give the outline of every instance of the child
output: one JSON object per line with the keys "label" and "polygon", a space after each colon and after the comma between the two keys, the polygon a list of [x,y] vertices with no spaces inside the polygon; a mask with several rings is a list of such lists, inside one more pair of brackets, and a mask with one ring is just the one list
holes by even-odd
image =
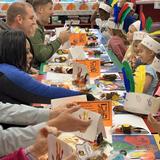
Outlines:
{"label": "child", "polygon": [[160,121],[158,121],[152,116],[154,115],[149,114],[148,119],[149,124],[151,125],[158,134],[160,134]]}
{"label": "child", "polygon": [[133,37],[133,41],[131,45],[131,54],[128,60],[131,65],[131,66],[133,70],[140,64],[140,60],[138,59],[139,55],[138,55],[140,51],[139,44],[147,34],[146,32],[139,31],[135,31],[137,32],[134,32]]}
{"label": "child", "polygon": [[[160,52],[160,43],[159,43],[155,40],[149,36],[147,35],[142,41],[142,43],[141,41],[139,48],[140,46],[141,52],[140,51],[139,55],[141,61],[145,66],[146,73],[146,77],[144,85],[143,92],[144,93],[151,95],[153,94],[153,92],[155,89],[158,82],[158,80],[156,72],[156,70],[152,67],[151,63],[152,65],[153,59],[156,57],[154,56]],[[137,66],[137,68],[136,71],[138,68]]]}
{"label": "child", "polygon": [[120,26],[115,23],[114,22],[113,18],[110,18],[107,23],[108,29],[108,33],[109,33],[111,37],[109,41],[108,42],[108,48],[112,50],[114,54],[115,54],[120,61],[122,61],[124,56],[127,49],[126,45],[125,45],[127,40],[126,39],[126,38],[122,31],[122,26]]}
{"label": "child", "polygon": [[[93,27],[95,22],[97,23],[95,24],[99,27],[100,31],[105,25],[107,21],[110,16],[111,8],[108,4],[106,4],[103,2],[102,1],[99,5],[99,6],[92,16],[91,17],[91,25],[93,29]],[[96,17],[99,12],[99,18],[96,18]]]}
{"label": "child", "polygon": [[[139,20],[135,22],[129,26],[129,30],[127,34],[127,39],[130,44],[132,43],[133,39],[133,33],[137,31],[140,31],[140,26],[141,22]],[[130,57],[131,53],[131,45],[130,45],[127,50],[124,57],[123,61],[126,61],[124,60],[128,61]]]}

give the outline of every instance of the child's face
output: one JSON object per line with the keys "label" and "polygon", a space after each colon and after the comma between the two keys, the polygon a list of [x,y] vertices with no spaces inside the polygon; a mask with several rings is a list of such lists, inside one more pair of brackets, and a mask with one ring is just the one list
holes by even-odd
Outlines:
{"label": "child's face", "polygon": [[108,13],[102,9],[99,9],[99,16],[102,21],[106,20],[110,17],[110,13]]}
{"label": "child's face", "polygon": [[135,27],[132,25],[130,25],[129,28],[127,35],[127,39],[129,42],[130,44],[133,40],[133,34],[136,30],[137,31]]}
{"label": "child's face", "polygon": [[29,43],[27,39],[26,41],[26,46],[27,60],[27,65],[30,66],[30,64],[33,58],[33,56],[31,52],[30,44]]}
{"label": "child's face", "polygon": [[142,63],[147,64],[151,64],[155,56],[156,55],[152,52],[154,51],[152,51],[143,45],[141,44],[139,44],[139,47],[141,51],[139,52],[139,56],[141,60]]}
{"label": "child's face", "polygon": [[135,54],[136,52],[137,56],[140,51],[140,49],[139,45],[141,41],[137,40],[133,41],[133,50]]}

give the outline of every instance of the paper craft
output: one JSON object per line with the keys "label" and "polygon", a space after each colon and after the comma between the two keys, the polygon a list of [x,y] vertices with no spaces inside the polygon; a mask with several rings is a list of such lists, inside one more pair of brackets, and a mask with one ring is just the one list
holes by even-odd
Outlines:
{"label": "paper craft", "polygon": [[149,160],[158,160],[160,157],[160,153],[153,136],[151,135],[113,135],[113,145],[114,151],[112,152],[117,152],[121,153],[123,152],[126,156],[127,158],[132,159],[138,159],[145,158]]}
{"label": "paper craft", "polygon": [[96,85],[104,91],[108,91],[119,90],[124,90],[125,88],[123,82],[124,81],[119,80],[121,81],[118,80],[113,82],[109,81],[102,80],[96,79],[95,82]]}
{"label": "paper craft", "polygon": [[47,72],[46,79],[48,80],[52,80],[54,82],[60,83],[67,82],[71,82],[72,80],[72,75],[68,74],[55,73],[51,72]]}
{"label": "paper craft", "polygon": [[80,104],[82,108],[101,114],[103,121],[104,125],[107,126],[111,126],[112,124],[112,101],[97,101],[91,102],[93,101],[89,101],[87,102],[78,102],[78,104]]}
{"label": "paper craft", "polygon": [[74,96],[62,98],[54,99],[51,100],[51,104],[54,108],[57,107],[61,107],[65,105],[65,104],[77,102],[83,101],[87,101],[87,99],[86,95],[82,95],[78,96]]}
{"label": "paper craft", "polygon": [[74,46],[69,49],[70,51],[69,56],[68,54],[68,58],[75,59],[81,59],[79,60],[86,59],[87,58],[86,54],[81,46]]}
{"label": "paper craft", "polygon": [[89,73],[90,77],[94,78],[95,77],[100,76],[100,60],[98,59],[92,59],[88,60],[76,60],[77,63],[78,61],[78,63],[86,65],[87,68]]}
{"label": "paper craft", "polygon": [[73,154],[73,149],[67,144],[60,140],[52,134],[51,133],[48,137],[48,152],[49,160],[63,160],[69,156],[69,155]]}
{"label": "paper craft", "polygon": [[[90,120],[92,121],[90,125],[85,132],[81,132],[79,131],[75,132],[75,136],[76,135],[81,138],[89,141],[94,142],[96,139],[97,135],[101,132],[103,132],[105,134],[104,129],[104,128],[103,126],[103,130],[99,131],[98,130],[98,126],[101,125],[102,125],[101,115],[95,112],[92,112],[92,111],[81,108],[81,109],[76,112],[73,113],[74,116],[80,119],[85,121],[86,120]],[[102,136],[106,137],[106,135],[104,135]]]}
{"label": "paper craft", "polygon": [[86,33],[71,33],[69,40],[70,40],[70,44],[74,46],[84,46],[87,42],[87,38]]}
{"label": "paper craft", "polygon": [[93,151],[90,144],[87,142],[85,142],[85,143],[77,145],[76,146],[76,150],[79,160],[85,160],[86,159],[93,154]]}
{"label": "paper craft", "polygon": [[[124,124],[130,125],[134,127],[141,128],[142,128],[147,131],[149,132],[147,133],[146,131],[146,134],[149,134],[150,132],[147,126],[142,118],[138,116],[130,114],[117,114],[114,116],[114,120],[113,120],[115,128]],[[113,133],[116,134],[116,132]]]}
{"label": "paper craft", "polygon": [[148,115],[150,113],[156,114],[158,112],[160,105],[160,99],[146,94],[134,93],[127,93],[126,96],[124,104],[124,110],[127,110],[125,111],[136,113]]}
{"label": "paper craft", "polygon": [[77,86],[78,88],[85,89],[88,84],[90,84],[89,73],[87,67],[83,64],[78,63],[74,62],[73,65],[73,82],[72,80],[73,85]]}

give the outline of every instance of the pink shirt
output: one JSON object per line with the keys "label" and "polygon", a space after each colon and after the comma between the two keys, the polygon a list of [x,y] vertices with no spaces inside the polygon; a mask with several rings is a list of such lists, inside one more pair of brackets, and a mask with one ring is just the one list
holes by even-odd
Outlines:
{"label": "pink shirt", "polygon": [[122,61],[127,49],[127,48],[124,43],[122,39],[121,38],[117,36],[113,36],[113,38],[112,36],[108,43],[108,48],[112,50],[113,52],[117,57],[120,61]]}
{"label": "pink shirt", "polygon": [[26,155],[24,151],[24,149],[20,148],[20,149],[2,158],[0,158],[0,160],[29,160]]}

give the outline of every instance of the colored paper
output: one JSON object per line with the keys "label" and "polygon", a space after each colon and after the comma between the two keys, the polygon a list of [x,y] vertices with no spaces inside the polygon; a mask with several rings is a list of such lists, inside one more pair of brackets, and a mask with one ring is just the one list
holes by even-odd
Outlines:
{"label": "colored paper", "polygon": [[113,146],[115,153],[116,151],[120,153],[122,151],[126,153],[127,154],[127,158],[132,159],[138,159],[142,158],[150,160],[156,160],[160,158],[160,153],[154,138],[152,135],[113,135]]}
{"label": "colored paper", "polygon": [[87,44],[87,38],[86,33],[71,33],[69,40],[70,40],[70,44],[74,46],[76,45],[77,46],[83,46]]}
{"label": "colored paper", "polygon": [[75,61],[81,64],[85,64],[88,70],[89,74],[89,76],[93,78],[99,76],[100,76],[100,69],[101,71],[100,64],[100,60],[98,59],[92,59],[88,60],[77,60]]}
{"label": "colored paper", "polygon": [[103,121],[105,126],[111,126],[112,124],[112,101],[95,101],[93,102],[89,101],[87,102],[78,102],[78,104],[80,104],[82,108],[84,108],[90,110],[94,112],[100,113],[102,115]]}

